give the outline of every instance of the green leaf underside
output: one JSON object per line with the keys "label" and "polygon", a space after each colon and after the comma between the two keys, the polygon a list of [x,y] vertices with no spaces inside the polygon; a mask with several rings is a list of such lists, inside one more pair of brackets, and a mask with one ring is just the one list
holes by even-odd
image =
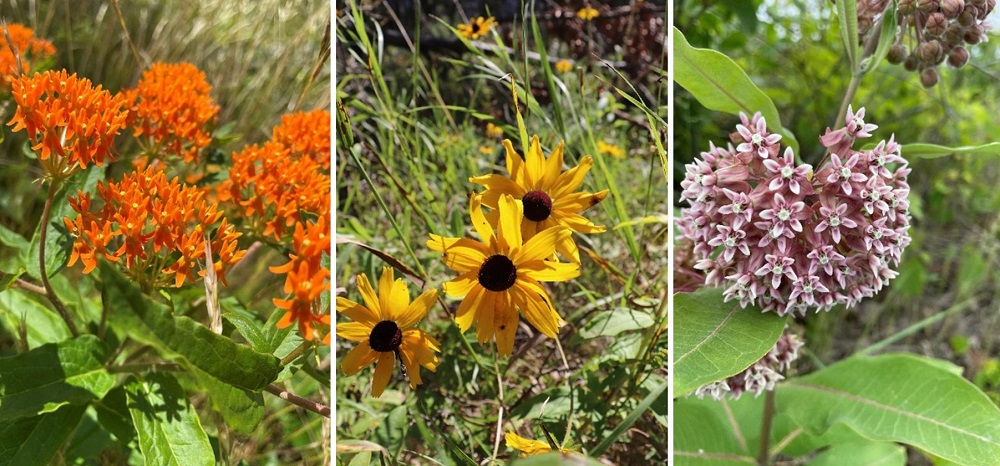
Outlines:
{"label": "green leaf underside", "polygon": [[743,310],[735,300],[724,304],[722,288],[703,288],[697,292],[676,294],[674,302],[674,396],[683,396],[699,387],[737,374],[764,356],[775,345],[785,326],[786,318],[778,316],[774,313],[762,313],[754,305]]}
{"label": "green leaf underside", "polygon": [[923,158],[927,159],[938,158],[950,155],[965,154],[1000,155],[1000,142],[994,142],[976,146],[970,146],[948,147],[934,144],[924,143],[916,143],[903,145],[901,151],[904,157],[908,159]]}
{"label": "green leaf underside", "polygon": [[19,289],[7,289],[0,293],[0,320],[9,329],[18,329],[23,318],[25,325],[29,349],[33,349],[47,343],[54,343],[68,339],[71,335],[65,323],[57,313],[33,299],[25,292]]}
{"label": "green leaf underside", "polygon": [[908,354],[892,354],[871,358],[851,358],[805,377],[789,380],[779,385],[776,401],[780,410],[809,432],[821,433],[841,422],[868,439],[905,443],[957,463],[968,465],[992,465],[1000,455],[1000,410],[974,385],[953,372],[942,368],[939,362]]}
{"label": "green leaf underside", "polygon": [[769,130],[782,135],[782,143],[790,147],[798,154],[798,144],[793,134],[783,127],[776,107],[771,99],[753,83],[742,68],[727,56],[714,50],[695,48],[690,45],[683,34],[675,26],[674,31],[674,81],[691,93],[702,105],[709,109],[734,114],[743,112],[750,116],[759,111],[766,120]]}
{"label": "green leaf underside", "polygon": [[101,398],[114,387],[115,378],[104,369],[103,363],[107,355],[107,350],[102,342],[93,335],[85,335],[75,339],[44,345],[16,356],[0,359],[0,422],[52,412],[64,405],[84,405],[92,400]]}
{"label": "green leaf underside", "polygon": [[858,69],[859,43],[857,19],[857,4],[856,0],[837,0],[838,19],[840,27],[840,35],[844,44],[850,66],[850,70],[853,75]]}
{"label": "green leaf underside", "polygon": [[264,402],[262,393],[258,391],[253,391],[227,384],[196,368],[193,368],[194,375],[211,399],[212,405],[222,416],[228,426],[238,433],[244,435],[252,434],[262,422],[264,417]]}
{"label": "green leaf underside", "polygon": [[76,428],[87,409],[85,405],[67,405],[53,412],[37,416],[8,421],[0,421],[0,464],[9,465],[23,465],[27,466],[51,464],[54,457]]}
{"label": "green leaf underside", "polygon": [[104,304],[112,310],[110,320],[111,325],[133,339],[156,348],[164,357],[171,358],[179,356],[196,367],[225,383],[252,390],[261,390],[276,378],[281,367],[279,361],[272,355],[260,353],[220,335],[211,332],[208,328],[185,316],[173,316],[168,309],[145,296],[112,266],[102,261],[100,268],[105,286],[103,292]]}
{"label": "green leaf underside", "polygon": [[169,375],[161,372],[148,374],[142,381],[132,377],[126,387],[129,411],[137,433],[139,446],[147,465],[178,466],[195,466],[200,465],[211,466],[215,464],[215,456],[208,438],[193,407],[189,403],[186,394],[176,379]]}
{"label": "green leaf underside", "polygon": [[678,466],[709,466],[756,465],[756,460],[747,453],[719,411],[719,404],[710,405],[690,399],[682,399],[675,402],[675,459]]}

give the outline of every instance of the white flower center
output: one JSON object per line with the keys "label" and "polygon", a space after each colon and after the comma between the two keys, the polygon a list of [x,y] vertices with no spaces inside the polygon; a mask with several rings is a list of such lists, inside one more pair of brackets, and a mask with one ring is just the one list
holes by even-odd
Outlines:
{"label": "white flower center", "polygon": [[884,165],[885,163],[885,159],[884,155],[881,155],[881,154],[876,157],[876,163],[880,166]]}
{"label": "white flower center", "polygon": [[880,195],[878,191],[873,190],[870,195],[870,199],[873,201],[877,201],[880,199]]}
{"label": "white flower center", "polygon": [[827,255],[823,255],[819,257],[819,260],[820,264],[825,265],[830,261],[829,257]]}
{"label": "white flower center", "polygon": [[738,214],[742,212],[743,208],[742,204],[737,202],[732,204],[732,211],[734,214]]}
{"label": "white flower center", "polygon": [[775,275],[779,275],[783,273],[783,267],[780,265],[775,265],[772,270],[772,273]]}
{"label": "white flower center", "polygon": [[841,220],[838,215],[832,215],[829,219],[829,225],[832,227],[836,227],[840,225],[841,221]]}
{"label": "white flower center", "polygon": [[751,142],[756,145],[760,145],[763,142],[764,138],[760,134],[756,133],[754,133],[751,137]]}
{"label": "white flower center", "polygon": [[810,285],[812,284],[807,284],[803,286],[803,293],[810,294],[813,292],[813,287]]}
{"label": "white flower center", "polygon": [[786,208],[781,208],[783,209],[780,209],[777,215],[778,218],[783,221],[787,221],[790,217],[791,213],[791,211]]}
{"label": "white flower center", "polygon": [[736,244],[736,239],[730,236],[731,237],[727,237],[723,244],[728,248],[733,248]]}
{"label": "white flower center", "polygon": [[847,167],[842,167],[840,171],[840,176],[845,179],[845,180],[850,178],[851,174],[851,170]]}
{"label": "white flower center", "polygon": [[873,230],[873,235],[872,235],[874,239],[880,239],[883,235],[881,229],[877,229],[877,228]]}
{"label": "white flower center", "polygon": [[787,178],[791,178],[791,177],[794,173],[794,169],[790,166],[786,166],[781,169],[781,173],[782,177]]}

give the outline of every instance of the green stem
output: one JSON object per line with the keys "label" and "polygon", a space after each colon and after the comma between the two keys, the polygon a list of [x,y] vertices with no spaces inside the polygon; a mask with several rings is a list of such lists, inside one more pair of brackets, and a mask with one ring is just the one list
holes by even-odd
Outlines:
{"label": "green stem", "polygon": [[47,277],[45,248],[46,246],[48,225],[52,204],[56,193],[59,187],[59,183],[53,179],[50,185],[43,211],[40,228],[39,245],[39,265],[40,277],[46,291],[48,298],[67,325],[74,338],[80,335],[67,310],[54,291]]}
{"label": "green stem", "polygon": [[868,356],[898,341],[923,329],[940,321],[949,316],[965,309],[977,301],[974,299],[967,299],[941,312],[924,319],[911,325],[897,333],[890,336],[866,348],[855,353],[855,356]]}
{"label": "green stem", "polygon": [[772,423],[775,412],[775,390],[766,390],[765,395],[765,401],[762,419],[760,436],[760,449],[757,460],[759,466],[768,466],[770,454],[769,447]]}
{"label": "green stem", "polygon": [[281,365],[285,366],[291,363],[300,356],[313,346],[313,341],[309,340],[304,340],[300,345],[287,355],[281,360]]}

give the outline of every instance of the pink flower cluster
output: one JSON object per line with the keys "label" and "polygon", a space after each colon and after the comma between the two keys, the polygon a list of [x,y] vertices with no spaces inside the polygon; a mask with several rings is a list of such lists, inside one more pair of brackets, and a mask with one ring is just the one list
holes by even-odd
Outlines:
{"label": "pink flower cluster", "polygon": [[680,229],[683,236],[694,241],[695,268],[706,272],[706,286],[724,286],[726,300],[738,300],[743,307],[753,304],[782,315],[797,312],[804,315],[808,309],[827,310],[839,304],[851,306],[876,293],[893,278],[903,250],[909,243],[909,187],[905,178],[910,171],[893,136],[869,150],[852,150],[855,139],[868,138],[878,126],[864,122],[864,107],[855,112],[849,107],[845,126],[819,138],[830,154],[815,173],[809,164],[797,164],[789,147],[779,157],[781,135],[768,133],[764,118],[758,113],[750,118],[743,114],[727,150],[710,143],[710,149],[688,166],[681,196],[692,206],[681,211]]}
{"label": "pink flower cluster", "polygon": [[804,343],[801,339],[787,330],[765,356],[743,371],[731,377],[700,387],[694,392],[700,399],[707,395],[719,401],[727,394],[733,399],[738,399],[746,392],[754,393],[755,397],[759,395],[766,390],[773,390],[777,382],[784,379],[780,372],[789,370],[791,365],[798,357],[798,350]]}

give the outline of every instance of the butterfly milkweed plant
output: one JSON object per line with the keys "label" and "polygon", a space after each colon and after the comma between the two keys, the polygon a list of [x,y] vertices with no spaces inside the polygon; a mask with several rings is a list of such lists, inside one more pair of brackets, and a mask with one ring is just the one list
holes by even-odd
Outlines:
{"label": "butterfly milkweed plant", "polygon": [[337,9],[337,64],[336,303],[335,326],[337,417],[335,432],[337,459],[344,464],[502,464],[541,461],[545,464],[664,464],[667,460],[667,240],[670,230],[666,191],[666,9],[661,5],[539,5],[535,15],[522,19],[520,9],[489,10],[486,2],[465,3],[463,12],[446,3],[350,2]]}
{"label": "butterfly milkweed plant", "polygon": [[[43,11],[3,10],[16,18],[66,17],[65,25],[0,23],[0,106],[6,129],[0,154],[0,412],[0,465],[81,464],[208,465],[221,464],[329,464],[331,340],[331,120],[328,91],[327,5],[300,3],[290,24],[274,25],[269,37],[244,36],[274,14],[275,2],[264,2],[234,18],[230,7],[202,1],[198,8],[177,4],[119,10],[117,3],[85,1],[44,5]],[[256,41],[268,43],[266,51],[229,50]],[[290,68],[274,69],[261,63],[277,61]],[[190,29],[194,21],[213,33]]]}
{"label": "butterfly milkweed plant", "polygon": [[986,156],[997,154],[997,76],[977,76],[969,68],[996,63],[997,47],[986,42],[994,0],[841,0],[814,3],[802,10],[755,1],[722,5],[699,1],[678,8],[673,48],[677,89],[674,140],[677,215],[674,248],[674,453],[676,465],[757,464],[996,464],[1000,454],[1000,412],[996,387],[996,252],[1000,198],[987,180],[1000,175],[1000,164]]}

